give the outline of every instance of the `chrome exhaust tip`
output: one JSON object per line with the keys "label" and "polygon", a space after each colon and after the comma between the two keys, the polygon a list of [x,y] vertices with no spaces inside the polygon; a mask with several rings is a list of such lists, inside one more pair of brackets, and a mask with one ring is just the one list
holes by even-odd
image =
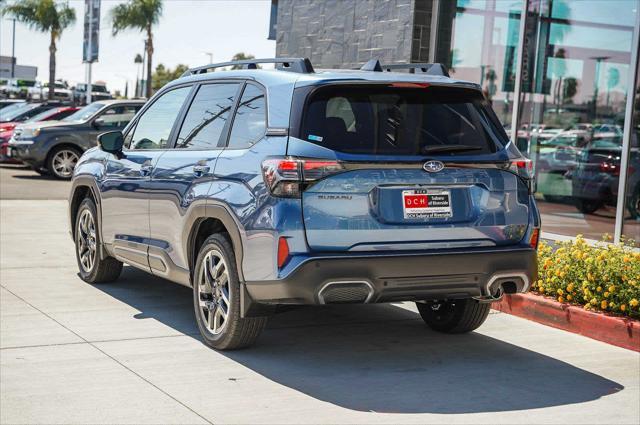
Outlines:
{"label": "chrome exhaust tip", "polygon": [[363,281],[332,281],[325,284],[322,287],[318,292],[318,299],[321,304],[357,303],[368,303],[374,295],[374,289],[370,282],[362,280]]}

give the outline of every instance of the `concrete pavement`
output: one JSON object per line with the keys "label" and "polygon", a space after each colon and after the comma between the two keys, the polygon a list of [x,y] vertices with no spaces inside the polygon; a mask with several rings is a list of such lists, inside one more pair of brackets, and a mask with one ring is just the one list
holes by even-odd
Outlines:
{"label": "concrete pavement", "polygon": [[640,354],[499,313],[492,313],[482,329],[467,335],[440,335],[426,328],[411,304],[306,308],[289,311],[274,317],[254,348],[230,353],[218,353],[201,344],[193,318],[190,289],[126,268],[119,282],[91,286],[78,279],[73,248],[66,222],[66,201],[0,200],[0,423],[455,423],[638,423],[640,419]]}

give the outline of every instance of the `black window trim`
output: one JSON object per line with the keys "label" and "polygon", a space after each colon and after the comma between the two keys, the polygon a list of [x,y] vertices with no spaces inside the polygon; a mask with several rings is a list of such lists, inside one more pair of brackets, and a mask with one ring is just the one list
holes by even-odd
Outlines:
{"label": "black window trim", "polygon": [[[229,121],[229,130],[226,138],[226,142],[223,146],[225,150],[244,150],[249,149],[265,137],[269,129],[268,122],[268,106],[267,91],[264,86],[254,81],[245,81],[240,94],[236,100],[233,111],[233,115]],[[233,147],[229,146],[231,134],[235,120],[237,110],[247,85],[251,85],[255,86],[264,94],[265,110],[265,125],[263,133],[252,142],[249,146],[243,147]]]}

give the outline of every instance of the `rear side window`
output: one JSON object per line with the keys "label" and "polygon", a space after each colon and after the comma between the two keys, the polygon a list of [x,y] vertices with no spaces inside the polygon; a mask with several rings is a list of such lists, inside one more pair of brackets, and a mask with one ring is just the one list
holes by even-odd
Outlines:
{"label": "rear side window", "polygon": [[229,144],[230,148],[248,148],[260,139],[264,134],[266,130],[266,107],[265,96],[262,90],[256,86],[248,84],[244,91],[236,112],[230,137]]}
{"label": "rear side window", "polygon": [[424,156],[424,155],[489,154],[503,148],[508,141],[506,135],[486,100],[475,90],[463,88],[398,83],[394,85],[330,86],[314,91],[308,101],[302,120],[301,138],[336,151],[357,154]]}
{"label": "rear side window", "polygon": [[219,145],[220,139],[234,103],[239,86],[236,82],[231,84],[208,84],[200,87],[190,106],[178,136],[176,148],[193,149],[216,149]]}

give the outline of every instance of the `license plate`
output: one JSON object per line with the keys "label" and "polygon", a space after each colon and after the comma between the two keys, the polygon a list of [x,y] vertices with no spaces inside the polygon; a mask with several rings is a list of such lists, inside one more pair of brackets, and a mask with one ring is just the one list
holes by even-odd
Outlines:
{"label": "license plate", "polygon": [[448,218],[452,216],[452,211],[450,199],[450,191],[446,190],[420,189],[415,190],[404,190],[402,194],[404,219],[435,218]]}

